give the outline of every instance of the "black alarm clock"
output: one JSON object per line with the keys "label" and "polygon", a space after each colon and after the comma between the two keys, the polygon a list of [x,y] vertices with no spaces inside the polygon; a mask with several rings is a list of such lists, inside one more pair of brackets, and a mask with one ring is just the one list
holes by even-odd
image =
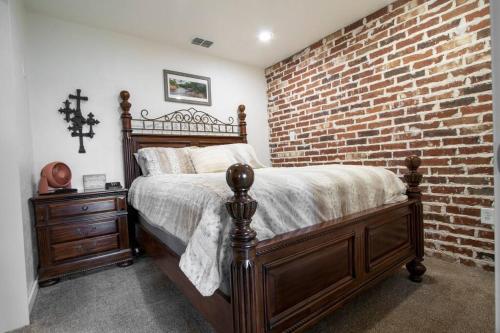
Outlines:
{"label": "black alarm clock", "polygon": [[105,189],[107,190],[111,190],[122,189],[122,186],[120,182],[109,182],[105,184]]}

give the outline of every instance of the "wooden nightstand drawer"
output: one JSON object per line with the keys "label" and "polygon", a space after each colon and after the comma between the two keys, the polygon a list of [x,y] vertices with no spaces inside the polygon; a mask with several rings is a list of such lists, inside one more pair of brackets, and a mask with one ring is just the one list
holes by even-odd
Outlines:
{"label": "wooden nightstand drawer", "polygon": [[117,218],[112,218],[93,223],[81,223],[70,225],[63,225],[51,227],[49,232],[51,243],[60,243],[72,241],[87,238],[111,234],[118,233],[118,223],[119,217]]}
{"label": "wooden nightstand drawer", "polygon": [[125,197],[110,197],[106,198],[92,199],[74,201],[70,203],[67,202],[63,203],[50,204],[47,206],[49,219],[68,217],[97,213],[103,213],[105,212],[123,210],[126,206]]}
{"label": "wooden nightstand drawer", "polygon": [[84,256],[101,252],[113,250],[119,248],[119,236],[116,234],[112,235],[104,236],[77,241],[75,241],[52,245],[52,253],[54,261],[59,261],[72,258]]}

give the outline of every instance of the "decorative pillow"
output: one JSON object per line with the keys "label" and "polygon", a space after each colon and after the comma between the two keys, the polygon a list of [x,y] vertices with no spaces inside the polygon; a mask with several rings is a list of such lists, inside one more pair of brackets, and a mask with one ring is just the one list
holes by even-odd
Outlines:
{"label": "decorative pillow", "polygon": [[262,168],[266,166],[259,162],[252,146],[248,144],[229,144],[225,145],[210,146],[193,150],[190,153],[191,160],[197,173],[204,173],[221,172],[226,171],[229,166],[236,163],[242,163],[250,165],[253,168]]}
{"label": "decorative pillow", "polygon": [[152,147],[150,148],[143,148],[138,150],[138,158],[140,169],[144,168],[143,173],[144,176],[151,176],[165,174],[183,174],[196,173],[189,156],[189,152],[194,147],[176,148]]}

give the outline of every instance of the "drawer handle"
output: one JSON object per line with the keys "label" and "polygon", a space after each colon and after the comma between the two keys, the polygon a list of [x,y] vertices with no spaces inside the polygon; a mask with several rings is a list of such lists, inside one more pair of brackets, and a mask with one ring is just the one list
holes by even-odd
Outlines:
{"label": "drawer handle", "polygon": [[88,206],[86,205],[82,206],[81,208],[83,211],[87,211],[88,210]]}
{"label": "drawer handle", "polygon": [[76,231],[77,234],[81,236],[85,235],[84,234],[80,228],[77,228]]}

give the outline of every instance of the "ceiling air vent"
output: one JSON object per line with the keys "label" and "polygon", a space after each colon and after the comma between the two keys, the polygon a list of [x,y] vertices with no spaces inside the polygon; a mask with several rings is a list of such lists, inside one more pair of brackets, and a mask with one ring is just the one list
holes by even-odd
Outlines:
{"label": "ceiling air vent", "polygon": [[192,39],[191,43],[194,45],[201,46],[207,48],[211,47],[213,43],[212,41],[207,40],[197,37],[193,39]]}

